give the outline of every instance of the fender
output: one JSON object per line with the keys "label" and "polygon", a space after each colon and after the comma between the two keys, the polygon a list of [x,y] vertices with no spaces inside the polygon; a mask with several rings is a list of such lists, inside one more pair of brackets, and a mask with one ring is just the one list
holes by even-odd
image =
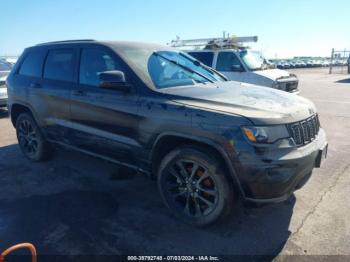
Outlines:
{"label": "fender", "polygon": [[228,168],[231,177],[238,188],[241,195],[245,200],[246,197],[244,191],[239,180],[236,172],[228,155],[223,149],[220,145],[211,140],[207,138],[189,135],[187,134],[173,132],[169,131],[170,132],[166,132],[159,134],[154,143],[152,147],[150,157],[150,162],[152,162],[153,157],[155,153],[155,149],[160,142],[163,138],[168,136],[180,138],[187,139],[203,144],[215,149],[218,152],[225,162],[225,163]]}

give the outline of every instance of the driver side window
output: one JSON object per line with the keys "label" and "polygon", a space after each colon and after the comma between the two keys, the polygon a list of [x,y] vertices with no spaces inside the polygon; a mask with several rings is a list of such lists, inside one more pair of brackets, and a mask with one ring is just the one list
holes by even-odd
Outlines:
{"label": "driver side window", "polygon": [[93,86],[99,86],[99,73],[106,71],[118,70],[122,71],[122,67],[106,52],[104,50],[96,49],[83,49],[81,54],[79,80],[80,84],[88,85]]}
{"label": "driver side window", "polygon": [[218,54],[218,58],[216,67],[218,71],[229,72],[231,72],[238,71],[233,68],[241,68],[241,63],[235,53],[231,52],[221,52]]}

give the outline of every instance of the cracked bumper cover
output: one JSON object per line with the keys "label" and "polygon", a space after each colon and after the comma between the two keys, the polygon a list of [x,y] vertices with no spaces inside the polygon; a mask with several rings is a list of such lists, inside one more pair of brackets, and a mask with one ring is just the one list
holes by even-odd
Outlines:
{"label": "cracked bumper cover", "polygon": [[314,141],[302,147],[290,149],[271,150],[267,149],[268,152],[264,154],[264,158],[257,154],[251,155],[249,161],[245,160],[243,166],[244,173],[240,178],[245,194],[245,200],[258,203],[275,203],[284,201],[290,197],[294,191],[301,188],[308,180],[311,176],[313,169],[319,166],[320,157],[325,157],[328,145],[324,130],[320,129],[318,136]]}

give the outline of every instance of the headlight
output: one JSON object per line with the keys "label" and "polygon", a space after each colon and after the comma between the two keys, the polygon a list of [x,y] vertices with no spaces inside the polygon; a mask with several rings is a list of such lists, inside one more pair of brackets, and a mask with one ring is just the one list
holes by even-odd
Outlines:
{"label": "headlight", "polygon": [[242,130],[244,134],[247,138],[248,140],[254,143],[273,143],[278,140],[283,138],[287,138],[290,137],[290,136],[286,127],[287,126],[281,125],[277,125],[275,126],[248,126],[242,127]]}

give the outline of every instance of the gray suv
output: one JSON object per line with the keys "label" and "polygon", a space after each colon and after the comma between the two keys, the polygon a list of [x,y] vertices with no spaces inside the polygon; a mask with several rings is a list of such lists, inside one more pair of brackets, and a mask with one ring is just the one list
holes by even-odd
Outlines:
{"label": "gray suv", "polygon": [[7,80],[10,116],[17,133],[20,148],[25,156],[34,162],[50,158],[52,145],[58,145],[120,164],[147,174],[157,179],[159,190],[164,203],[177,217],[190,224],[202,226],[215,222],[227,216],[235,207],[235,199],[259,203],[270,203],[284,201],[307,181],[315,167],[319,167],[327,151],[327,141],[325,132],[321,127],[315,106],[307,99],[279,90],[229,81],[223,76],[187,54],[172,48],[147,43],[105,42],[90,40],[76,40],[41,44],[26,49],[11,72]]}

